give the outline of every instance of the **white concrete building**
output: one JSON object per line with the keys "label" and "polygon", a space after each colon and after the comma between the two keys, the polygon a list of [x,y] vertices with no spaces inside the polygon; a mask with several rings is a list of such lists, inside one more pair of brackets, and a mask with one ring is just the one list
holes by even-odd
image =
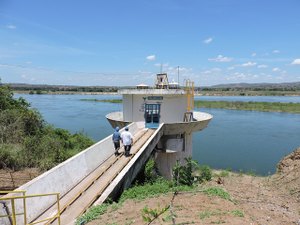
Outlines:
{"label": "white concrete building", "polygon": [[137,85],[137,89],[130,89],[120,90],[119,92],[123,97],[123,112],[112,112],[106,116],[113,127],[117,126],[124,127],[127,123],[144,121],[145,127],[155,129],[163,123],[164,134],[160,140],[156,147],[156,163],[161,174],[170,179],[172,175],[172,169],[178,159],[184,164],[184,159],[192,155],[192,133],[204,129],[212,118],[210,114],[193,111],[193,103],[194,99],[193,82],[187,81],[185,89],[180,89],[178,85],[169,86],[167,74],[158,74],[154,88],[145,87],[141,88]]}

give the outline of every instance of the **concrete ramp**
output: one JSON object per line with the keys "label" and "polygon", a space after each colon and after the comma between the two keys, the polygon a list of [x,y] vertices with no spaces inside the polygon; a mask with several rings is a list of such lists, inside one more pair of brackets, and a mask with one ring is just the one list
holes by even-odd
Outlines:
{"label": "concrete ramp", "polygon": [[[39,194],[53,192],[57,192],[61,193],[60,203],[61,225],[74,224],[76,218],[87,210],[93,204],[100,204],[105,201],[108,197],[113,198],[129,186],[144,165],[163,133],[162,125],[156,130],[143,128],[143,124],[134,123],[129,126],[129,130],[133,133],[134,139],[134,143],[131,150],[131,157],[124,157],[124,148],[121,146],[121,153],[117,158],[114,154],[114,149],[110,136],[102,140],[81,153],[75,156],[19,188],[21,190],[26,190],[28,194]],[[27,199],[27,213],[28,221],[34,222],[48,218],[56,214],[57,210],[55,203],[55,199]],[[59,224],[55,220],[43,224]],[[95,161],[98,161],[98,165],[95,165]],[[17,206],[21,211],[21,206]],[[21,222],[16,224],[22,224]]]}

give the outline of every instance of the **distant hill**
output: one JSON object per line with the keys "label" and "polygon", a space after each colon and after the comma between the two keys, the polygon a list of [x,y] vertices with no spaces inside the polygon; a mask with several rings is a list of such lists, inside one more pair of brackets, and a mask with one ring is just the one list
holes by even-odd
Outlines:
{"label": "distant hill", "polygon": [[[288,94],[295,95],[300,95],[300,82],[289,82],[287,83],[238,83],[222,84],[210,86],[200,87],[195,87],[195,91],[206,91],[211,94],[214,92],[221,94],[220,92],[227,94],[236,95],[245,94],[250,95],[250,93],[243,93],[246,91],[251,92],[255,91],[264,92],[263,94],[268,95],[284,95]],[[43,93],[51,93],[58,92],[56,93],[64,92],[62,93],[71,92],[90,92],[94,93],[99,92],[116,92],[121,89],[131,89],[136,87],[134,86],[87,86],[65,85],[57,85],[37,84],[15,83],[11,83],[1,84],[0,85],[9,85],[14,91],[27,92],[31,94],[36,93],[38,94]],[[258,93],[251,93],[255,95],[261,95]],[[274,93],[266,93],[271,91]]]}

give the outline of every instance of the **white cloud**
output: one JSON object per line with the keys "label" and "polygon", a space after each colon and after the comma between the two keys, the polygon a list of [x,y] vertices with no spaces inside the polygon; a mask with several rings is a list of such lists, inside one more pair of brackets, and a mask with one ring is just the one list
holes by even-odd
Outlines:
{"label": "white cloud", "polygon": [[6,28],[11,29],[16,29],[16,26],[11,24],[9,25],[7,25]]}
{"label": "white cloud", "polygon": [[253,57],[255,57],[257,54],[255,52],[250,55]]}
{"label": "white cloud", "polygon": [[214,38],[210,37],[206,39],[202,42],[205,44],[209,44],[214,40],[212,39]]}
{"label": "white cloud", "polygon": [[208,61],[223,62],[229,62],[233,60],[232,58],[227,57],[220,55],[219,54],[216,58],[212,58],[208,59]]}
{"label": "white cloud", "polygon": [[272,52],[273,54],[277,54],[281,52],[278,50],[273,50]]}
{"label": "white cloud", "polygon": [[275,72],[279,72],[280,70],[280,69],[276,67],[277,68],[273,68],[272,71]]}
{"label": "white cloud", "polygon": [[268,66],[264,64],[260,64],[262,65],[259,65],[256,67],[261,68],[267,68]]}
{"label": "white cloud", "polygon": [[218,73],[222,71],[222,69],[215,67],[216,68],[212,68],[203,72],[205,74],[214,74]]}
{"label": "white cloud", "polygon": [[296,59],[290,64],[295,65],[300,65],[300,58]]}
{"label": "white cloud", "polygon": [[234,70],[236,68],[233,66],[229,67],[228,66],[227,70]]}
{"label": "white cloud", "polygon": [[150,55],[145,58],[149,61],[154,61],[156,58],[156,56],[154,55]]}
{"label": "white cloud", "polygon": [[243,67],[249,67],[254,66],[258,63],[252,62],[248,62],[241,65]]}

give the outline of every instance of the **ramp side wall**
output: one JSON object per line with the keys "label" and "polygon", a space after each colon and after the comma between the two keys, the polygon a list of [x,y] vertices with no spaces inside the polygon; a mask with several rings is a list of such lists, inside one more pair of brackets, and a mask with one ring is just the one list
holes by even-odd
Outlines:
{"label": "ramp side wall", "polygon": [[[112,134],[102,140],[55,167],[18,188],[17,190],[26,190],[26,194],[41,194],[59,192],[61,196],[65,195],[70,190],[89,174],[105,161],[109,157],[114,153],[114,147],[112,141]],[[28,221],[31,221],[56,202],[55,197],[38,197],[27,199],[27,215]],[[142,127],[142,124],[138,123],[133,123],[128,126],[130,131],[133,135],[139,131]],[[23,212],[23,205],[18,201],[16,208],[18,212]],[[22,224],[22,218],[19,218],[17,224]],[[2,222],[0,217],[0,224],[6,224]],[[9,202],[7,202],[8,207],[11,207]]]}

